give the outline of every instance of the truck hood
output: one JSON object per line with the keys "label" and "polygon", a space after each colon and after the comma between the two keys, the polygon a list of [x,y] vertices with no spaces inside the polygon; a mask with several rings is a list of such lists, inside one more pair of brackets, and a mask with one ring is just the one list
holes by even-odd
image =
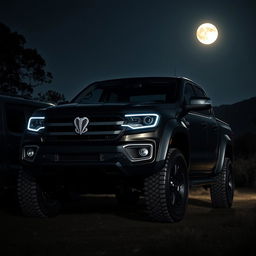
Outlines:
{"label": "truck hood", "polygon": [[177,105],[171,104],[154,104],[150,103],[146,104],[130,104],[124,103],[112,104],[108,103],[100,104],[84,104],[72,103],[74,104],[69,104],[50,107],[45,110],[47,116],[85,116],[89,115],[90,116],[95,114],[100,115],[108,114],[109,115],[113,114],[118,115],[141,113],[157,113],[167,115],[171,118],[176,116],[177,109]]}

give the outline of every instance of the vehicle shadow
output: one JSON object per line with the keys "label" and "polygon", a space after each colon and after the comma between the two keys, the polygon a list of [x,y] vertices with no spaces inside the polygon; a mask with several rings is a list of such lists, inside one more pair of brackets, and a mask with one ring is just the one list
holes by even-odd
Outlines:
{"label": "vehicle shadow", "polygon": [[105,214],[114,215],[125,218],[130,219],[144,221],[149,221],[145,213],[144,201],[142,198],[136,205],[123,204],[119,204],[115,197],[103,196],[87,196],[85,197],[81,197],[74,201],[64,203],[62,209],[61,213],[65,215],[72,214]]}
{"label": "vehicle shadow", "polygon": [[20,211],[18,202],[17,197],[16,190],[11,190],[9,191],[1,191],[0,196],[0,210],[12,216],[16,216],[20,215]]}
{"label": "vehicle shadow", "polygon": [[203,200],[191,198],[189,198],[189,202],[188,202],[190,205],[197,206],[201,207],[210,208],[212,207],[211,203]]}
{"label": "vehicle shadow", "polygon": [[[66,215],[71,214],[106,214],[115,215],[124,218],[135,220],[144,221],[148,222],[151,221],[147,216],[145,208],[145,203],[143,198],[140,199],[138,203],[134,205],[124,204],[119,204],[115,197],[103,196],[88,196],[84,197],[80,197],[78,200],[64,203],[62,210],[62,214]],[[194,206],[202,207],[212,209],[211,203],[203,200],[195,199],[189,199],[189,205],[193,207]]]}
{"label": "vehicle shadow", "polygon": [[[60,214],[63,215],[86,215],[95,214],[112,215],[127,219],[139,221],[152,222],[147,216],[145,208],[145,203],[142,197],[137,204],[133,205],[125,204],[119,204],[114,196],[109,196],[99,195],[95,196],[93,195],[91,196],[81,196],[71,200],[63,202]],[[20,216],[21,214],[18,204],[16,194],[12,193],[4,196],[0,197],[0,210],[6,214],[13,216]],[[198,199],[190,198],[188,204],[189,202],[189,207],[199,207],[206,208],[210,209],[213,214],[218,214],[219,210],[213,209],[210,202]],[[229,213],[233,209],[229,209]],[[195,213],[193,210],[191,213]],[[220,212],[223,214],[223,211]]]}

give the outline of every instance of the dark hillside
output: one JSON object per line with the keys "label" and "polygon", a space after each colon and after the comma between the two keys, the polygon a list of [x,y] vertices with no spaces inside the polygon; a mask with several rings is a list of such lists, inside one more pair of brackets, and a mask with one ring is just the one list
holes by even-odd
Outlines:
{"label": "dark hillside", "polygon": [[230,124],[234,133],[236,137],[239,136],[243,135],[247,133],[256,133],[256,97],[255,97],[242,101],[241,101],[231,105],[222,105],[214,108],[215,115],[220,119]]}
{"label": "dark hillside", "polygon": [[236,184],[237,186],[256,187],[256,97],[255,97],[242,101],[241,101],[231,105],[222,105],[214,108],[215,116],[229,124],[234,132],[235,137],[234,144],[234,150],[235,156],[234,167]]}

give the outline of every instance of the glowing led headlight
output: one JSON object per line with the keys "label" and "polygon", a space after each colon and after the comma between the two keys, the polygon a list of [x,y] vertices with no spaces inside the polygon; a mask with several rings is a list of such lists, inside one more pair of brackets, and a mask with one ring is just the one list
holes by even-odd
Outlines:
{"label": "glowing led headlight", "polygon": [[123,125],[122,126],[131,128],[132,129],[139,129],[156,127],[159,121],[159,115],[157,114],[126,114],[125,117],[125,121]]}
{"label": "glowing led headlight", "polygon": [[45,117],[31,117],[28,122],[27,129],[30,131],[37,132],[45,128],[44,123],[44,121]]}

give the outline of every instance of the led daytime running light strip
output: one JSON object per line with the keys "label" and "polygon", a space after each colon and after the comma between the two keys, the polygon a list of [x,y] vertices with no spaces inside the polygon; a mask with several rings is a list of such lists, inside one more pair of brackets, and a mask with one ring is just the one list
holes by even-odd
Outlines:
{"label": "led daytime running light strip", "polygon": [[44,117],[30,117],[28,122],[27,129],[30,131],[39,132],[37,131],[41,130],[45,128],[44,126],[40,127],[37,129],[30,128],[31,121],[34,120],[43,120],[46,118]]}
{"label": "led daytime running light strip", "polygon": [[133,127],[128,124],[124,124],[121,126],[126,127],[128,127],[132,129],[136,129],[151,128],[156,127],[159,121],[159,115],[157,114],[152,114],[146,113],[148,114],[126,114],[125,117],[129,117],[144,116],[152,116],[156,117],[155,122],[151,125],[146,125],[139,127]]}

